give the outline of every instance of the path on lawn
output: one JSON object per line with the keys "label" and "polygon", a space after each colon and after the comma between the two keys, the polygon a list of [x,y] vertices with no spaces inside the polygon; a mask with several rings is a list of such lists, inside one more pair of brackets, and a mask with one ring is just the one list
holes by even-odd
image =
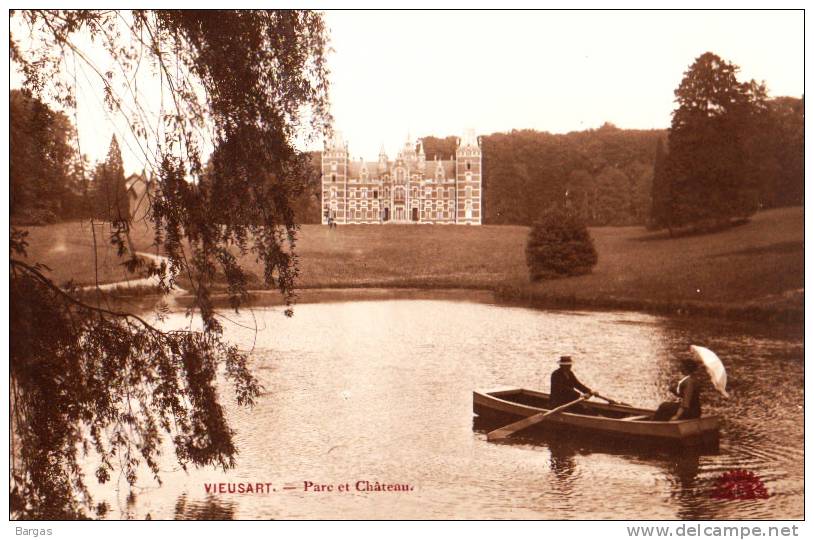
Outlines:
{"label": "path on lawn", "polygon": [[[145,278],[131,279],[103,284],[87,286],[82,290],[94,290],[96,289],[107,292],[120,289],[125,289],[141,287],[154,287],[158,289],[160,285],[160,280],[158,276],[143,277]],[[135,252],[136,256],[152,261],[157,265],[164,263],[169,264],[169,259],[163,256],[144,252]],[[175,286],[169,294],[172,295],[187,294],[185,289]]]}

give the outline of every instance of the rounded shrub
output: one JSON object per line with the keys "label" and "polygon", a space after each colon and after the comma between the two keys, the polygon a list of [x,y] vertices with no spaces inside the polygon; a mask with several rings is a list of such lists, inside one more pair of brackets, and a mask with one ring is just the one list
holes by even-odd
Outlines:
{"label": "rounded shrub", "polygon": [[535,281],[590,273],[599,259],[586,226],[575,214],[554,208],[546,213],[531,227],[526,248],[526,258],[531,280]]}

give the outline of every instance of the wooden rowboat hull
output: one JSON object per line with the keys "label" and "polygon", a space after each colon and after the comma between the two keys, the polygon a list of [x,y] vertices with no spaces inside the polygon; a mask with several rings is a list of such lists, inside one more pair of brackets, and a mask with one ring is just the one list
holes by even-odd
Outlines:
{"label": "wooden rowboat hull", "polygon": [[[655,411],[632,407],[593,402],[583,402],[583,411],[557,413],[538,425],[545,430],[559,430],[598,437],[648,442],[659,444],[673,444],[679,447],[717,445],[719,437],[720,419],[714,416],[704,417],[698,419],[658,422],[635,417],[650,417]],[[473,412],[482,420],[505,424],[549,410],[548,404],[549,394],[521,388],[503,388],[495,390],[477,390],[473,392]]]}

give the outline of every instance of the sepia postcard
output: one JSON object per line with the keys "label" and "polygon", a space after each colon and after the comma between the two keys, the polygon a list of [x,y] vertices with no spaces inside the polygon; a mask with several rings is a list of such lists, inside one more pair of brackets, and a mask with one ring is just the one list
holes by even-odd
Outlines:
{"label": "sepia postcard", "polygon": [[805,519],[804,416],[804,10],[267,10],[33,9],[9,10],[9,520],[15,536],[111,534],[73,521],[202,521],[543,520],[614,538],[686,536],[799,536]]}

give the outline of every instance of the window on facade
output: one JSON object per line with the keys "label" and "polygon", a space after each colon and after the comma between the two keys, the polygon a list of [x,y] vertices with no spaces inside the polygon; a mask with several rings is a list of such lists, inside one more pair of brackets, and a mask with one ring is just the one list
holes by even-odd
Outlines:
{"label": "window on facade", "polygon": [[337,169],[337,164],[334,162],[332,162],[331,165],[331,169],[332,171],[336,171]]}
{"label": "window on facade", "polygon": [[449,199],[453,199],[454,197],[454,192],[453,188],[449,188],[448,191],[448,195]]}
{"label": "window on facade", "polygon": [[443,191],[440,187],[436,189],[436,197],[440,199],[441,198],[443,197]]}
{"label": "window on facade", "polygon": [[471,170],[471,163],[469,162],[467,162],[466,165],[467,170]]}
{"label": "window on facade", "polygon": [[337,175],[333,174],[331,176],[331,181],[334,182],[336,181],[336,176]]}
{"label": "window on facade", "polygon": [[472,197],[472,187],[470,186],[466,186],[465,191],[465,195],[467,199]]}
{"label": "window on facade", "polygon": [[467,172],[465,176],[465,180],[468,182],[471,182],[472,180],[472,174],[468,172]]}
{"label": "window on facade", "polygon": [[368,189],[364,188],[361,190],[362,196],[362,198],[367,198],[367,190]]}
{"label": "window on facade", "polygon": [[374,199],[378,199],[378,192],[377,190],[373,190],[373,197]]}

